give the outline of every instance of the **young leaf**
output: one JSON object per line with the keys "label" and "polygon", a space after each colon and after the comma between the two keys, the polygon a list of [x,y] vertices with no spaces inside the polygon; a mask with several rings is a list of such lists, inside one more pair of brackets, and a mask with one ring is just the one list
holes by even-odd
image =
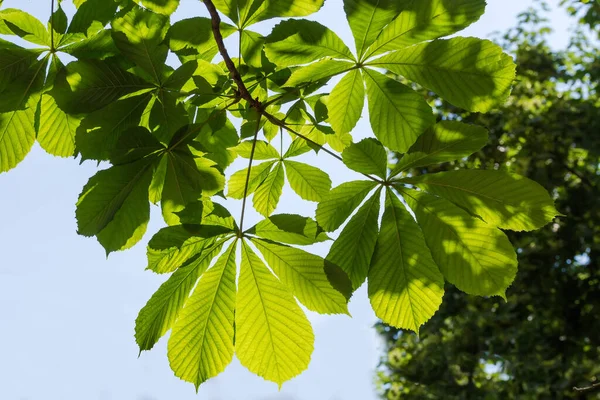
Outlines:
{"label": "young leaf", "polygon": [[289,183],[292,189],[302,198],[309,201],[319,201],[328,194],[331,188],[331,181],[328,175],[318,168],[299,162],[288,160],[283,161]]}
{"label": "young leaf", "polygon": [[410,9],[404,9],[396,19],[383,29],[377,39],[370,47],[365,58],[369,58],[379,54],[394,50],[402,49],[414,44],[443,37],[459,31],[477,21],[484,12],[486,4],[485,0],[457,0],[449,3],[444,0],[430,0],[428,1],[412,1]]}
{"label": "young leaf", "polygon": [[[254,193],[259,186],[265,181],[276,161],[269,161],[251,167],[250,176],[248,182],[248,186],[247,195]],[[248,174],[247,168],[233,173],[228,183],[228,188],[227,197],[237,199],[241,199],[244,197],[244,193],[246,186],[246,181]]]}
{"label": "young leaf", "polygon": [[409,206],[415,214],[433,258],[446,279],[467,294],[486,296],[505,296],[505,292],[514,279],[517,271],[517,260],[514,248],[504,233],[498,229],[485,223],[469,214],[460,208],[445,200],[425,193],[409,189],[400,189],[400,192]]}
{"label": "young leaf", "polygon": [[197,286],[181,311],[173,329],[168,345],[168,355],[171,367],[176,376],[186,381],[191,382],[198,388],[200,384],[222,372],[232,360],[234,353],[234,319],[236,303],[236,242],[235,240],[218,260],[215,265],[202,275]]}
{"label": "young leaf", "polygon": [[352,181],[344,183],[330,191],[318,205],[316,212],[316,219],[319,224],[327,232],[335,231],[354,211],[372,189],[376,187],[377,183],[373,181]]}
{"label": "young leaf", "polygon": [[268,217],[276,208],[282,193],[285,180],[283,167],[281,162],[277,162],[274,168],[260,185],[256,188],[253,200],[253,206],[263,216]]}
{"label": "young leaf", "polygon": [[516,66],[510,56],[503,52],[502,48],[490,41],[473,38],[464,38],[458,37],[446,40],[437,40],[412,46],[408,48],[389,54],[368,64],[373,66],[387,69],[392,72],[403,76],[433,91],[451,103],[470,111],[487,112],[496,106],[505,102],[510,92],[515,75]]}
{"label": "young leaf", "polygon": [[367,174],[374,174],[384,179],[387,174],[387,153],[384,147],[376,140],[371,138],[367,138],[346,148],[342,154],[344,164],[349,168],[355,171]]}
{"label": "young leaf", "polygon": [[350,50],[338,36],[333,31],[317,22],[305,20],[286,20],[275,26],[272,32],[267,38],[265,46],[265,53],[271,62],[282,68],[295,65],[307,64],[321,59],[327,57],[338,58],[350,60],[354,58]]}
{"label": "young leaf", "polygon": [[152,296],[147,303],[141,310],[136,320],[135,331],[136,342],[140,348],[140,352],[146,350],[151,350],[158,341],[174,324],[191,290],[199,278],[209,266],[211,261],[220,253],[223,243],[221,242],[204,249],[202,253],[179,268],[173,274]]}
{"label": "young leaf", "polygon": [[253,239],[252,241],[273,271],[298,299],[301,303],[309,309],[324,314],[348,314],[346,298],[341,293],[334,289],[329,281],[325,272],[325,262],[322,258],[299,249],[260,239]]}
{"label": "young leaf", "polygon": [[397,16],[401,9],[402,2],[393,0],[344,0],[344,10],[354,37],[358,56],[361,60],[367,49],[377,38],[380,34],[383,28],[387,25]]}
{"label": "young leaf", "polygon": [[387,189],[385,210],[368,280],[368,291],[372,306],[377,316],[387,323],[398,328],[409,329],[418,332],[420,326],[432,317],[441,304],[444,291],[444,279],[430,253],[420,228],[401,202],[391,191]]}
{"label": "young leaf", "polygon": [[542,186],[532,180],[516,175],[494,170],[457,170],[402,179],[403,182],[413,184],[430,193],[444,198],[480,217],[489,224],[504,229],[519,231],[528,231],[538,229],[551,222],[553,218],[559,214],[555,208],[553,200]]}
{"label": "young leaf", "polygon": [[242,246],[242,264],[239,278],[235,320],[236,332],[235,350],[240,363],[252,372],[279,385],[299,374],[307,368],[314,348],[314,334],[307,318],[291,294],[285,287],[265,266],[245,242]]}
{"label": "young leaf", "polygon": [[401,83],[375,71],[365,69],[364,74],[367,85],[367,93],[371,126],[376,137],[388,148],[403,153],[407,151],[410,147],[425,130],[435,123],[435,118],[431,109],[422,96],[416,93],[411,89]]}
{"label": "young leaf", "polygon": [[357,68],[344,76],[332,91],[330,96],[334,101],[329,102],[328,113],[329,119],[328,121],[337,133],[349,133],[356,125],[361,116],[364,105],[365,94],[364,81],[361,73]]}
{"label": "young leaf", "polygon": [[288,214],[277,214],[263,220],[247,231],[247,233],[253,234],[265,239],[282,243],[300,245],[310,245],[330,239],[317,224],[313,219],[298,215]]}
{"label": "young leaf", "polygon": [[440,121],[429,129],[419,137],[415,143],[403,157],[397,163],[391,175],[395,176],[401,172],[410,169],[444,162],[457,160],[470,155],[481,149],[488,142],[488,132],[485,128],[456,121]]}
{"label": "young leaf", "polygon": [[332,245],[326,259],[339,267],[346,272],[352,283],[352,289],[355,290],[359,288],[367,277],[377,239],[380,202],[380,195],[381,191],[377,190],[373,196],[364,203],[357,213],[353,216]]}

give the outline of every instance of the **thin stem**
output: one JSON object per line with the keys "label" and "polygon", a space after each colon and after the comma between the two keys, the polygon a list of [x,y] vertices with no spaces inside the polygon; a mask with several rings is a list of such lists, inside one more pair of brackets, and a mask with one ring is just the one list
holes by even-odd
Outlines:
{"label": "thin stem", "polygon": [[280,127],[280,154],[283,158],[283,128]]}
{"label": "thin stem", "polygon": [[55,51],[54,40],[54,23],[53,25],[54,14],[55,0],[51,0],[51,7],[50,26],[51,46],[51,52],[53,52]]}
{"label": "thin stem", "polygon": [[247,197],[248,193],[249,183],[254,156],[256,147],[257,139],[258,134],[260,130],[260,124],[262,117],[260,116],[258,117],[256,129],[254,134],[252,147],[250,155],[249,164],[247,172],[245,185],[243,198],[242,203],[242,207],[240,219],[240,229],[238,237],[241,238],[243,235],[243,228],[245,213]]}

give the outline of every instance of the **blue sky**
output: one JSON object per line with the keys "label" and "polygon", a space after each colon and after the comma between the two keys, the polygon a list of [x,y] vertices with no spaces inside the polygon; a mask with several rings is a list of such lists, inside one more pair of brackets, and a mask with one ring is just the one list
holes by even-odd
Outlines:
{"label": "blue sky", "polygon": [[[247,371],[235,360],[224,373],[203,385],[197,396],[192,385],[183,382],[174,376],[168,365],[165,338],[150,352],[139,357],[133,337],[134,322],[140,308],[166,278],[145,271],[145,243],[163,224],[155,206],[145,241],[129,251],[111,255],[107,261],[104,251],[95,240],[77,236],[74,215],[76,200],[83,186],[96,169],[93,163],[78,164],[76,160],[54,158],[46,154],[36,145],[27,159],[14,170],[0,175],[0,208],[3,212],[0,235],[0,400],[181,400],[196,399],[219,400],[370,400],[376,398],[373,384],[374,370],[381,355],[381,346],[372,327],[377,319],[371,311],[364,286],[356,293],[349,307],[353,317],[309,315],[316,335],[315,350],[309,370],[283,386],[282,390]],[[460,35],[486,37],[493,31],[502,31],[514,25],[516,14],[532,4],[533,0],[488,0],[488,10],[481,20]],[[333,28],[348,44],[353,42],[342,11],[342,0],[326,0],[326,6],[313,18]],[[4,0],[4,6],[22,8],[43,20],[48,19],[50,0]],[[566,46],[568,18],[559,10],[552,13],[553,45],[558,48]],[[286,189],[279,211],[311,215],[315,206],[302,201]],[[335,185],[357,177],[348,172],[340,173],[338,165],[321,156],[318,161],[330,174]],[[175,20],[205,13],[202,4],[195,0],[182,0],[182,7],[174,16]],[[364,117],[355,131],[356,140],[368,135],[370,131]],[[250,211],[246,226],[259,219],[257,214]],[[326,255],[327,246],[315,246],[312,251]],[[226,202],[238,216],[239,202]],[[228,172],[234,172],[244,166],[236,163]],[[265,24],[259,29],[266,33],[273,24]],[[317,158],[309,156],[305,161],[314,163]],[[554,11],[559,0],[551,0]]]}

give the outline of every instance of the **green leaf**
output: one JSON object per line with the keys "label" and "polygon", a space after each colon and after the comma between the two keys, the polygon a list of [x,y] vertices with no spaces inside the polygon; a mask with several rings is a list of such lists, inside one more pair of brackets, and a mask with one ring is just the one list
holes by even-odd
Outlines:
{"label": "green leaf", "polygon": [[367,49],[377,38],[380,34],[383,28],[387,25],[397,16],[401,9],[400,5],[404,2],[391,0],[344,0],[344,10],[354,38],[359,59],[362,59]]}
{"label": "green leaf", "polygon": [[[218,48],[213,36],[211,22],[210,18],[197,17],[178,21],[170,27],[168,34],[169,49],[181,56],[189,55],[194,56],[198,55],[203,60],[211,62],[218,52]],[[236,31],[235,27],[221,22],[220,29],[223,36],[225,39]]]}
{"label": "green leaf", "polygon": [[[64,43],[64,39],[59,45],[59,50],[72,56],[80,60],[83,59],[106,59],[117,55],[119,52],[112,38],[111,30],[103,30],[88,38],[81,34],[72,34],[77,37],[76,41]],[[68,33],[65,38],[69,36]]]}
{"label": "green leaf", "polygon": [[137,3],[141,3],[143,6],[156,13],[167,15],[173,14],[177,9],[181,0],[133,0]]}
{"label": "green leaf", "polygon": [[290,77],[285,84],[286,87],[293,87],[303,83],[315,82],[329,78],[350,70],[355,66],[349,62],[330,59],[323,59],[323,60],[295,69]]}
{"label": "green leaf", "polygon": [[81,122],[76,132],[75,142],[77,151],[81,154],[83,160],[108,160],[110,156],[123,134],[133,128],[138,126],[151,96],[147,95],[134,97],[116,101],[101,109],[88,114]]}
{"label": "green leaf", "polygon": [[327,174],[318,168],[307,164],[289,160],[284,160],[285,169],[290,186],[301,198],[311,201],[319,201],[328,195],[331,188],[331,180]]}
{"label": "green leaf", "polygon": [[460,31],[478,20],[484,12],[486,4],[485,0],[456,0],[450,3],[444,0],[431,0],[429,1],[411,1],[411,8],[402,11],[396,19],[383,29],[377,39],[369,48],[366,58],[390,51],[404,48],[414,44],[443,37]]}
{"label": "green leaf", "polygon": [[0,11],[0,21],[4,22],[3,27],[0,27],[0,34],[16,35],[32,43],[44,46],[50,47],[51,44],[50,35],[45,27],[38,19],[27,13],[17,9],[9,8]]}
{"label": "green leaf", "polygon": [[305,20],[286,20],[275,26],[270,34],[267,38],[265,46],[265,52],[270,61],[282,68],[294,65],[306,64],[326,57],[339,58],[349,60],[355,59],[350,50],[338,36],[333,31],[317,22]]}
{"label": "green leaf", "polygon": [[434,125],[418,138],[416,142],[402,158],[397,163],[392,173],[392,177],[401,172],[410,169],[450,161],[458,160],[468,156],[480,150],[488,142],[488,132],[485,128],[475,125],[471,125],[456,121],[441,121]]}
{"label": "green leaf", "polygon": [[[276,161],[271,161],[252,166],[248,182],[248,188],[247,195],[254,193],[258,186],[262,184],[269,174]],[[227,197],[238,199],[242,199],[244,196],[244,192],[246,185],[246,181],[248,174],[247,168],[233,173],[228,183],[228,188]]]}
{"label": "green leaf", "polygon": [[70,157],[74,155],[75,151],[75,142],[76,132],[81,120],[78,116],[73,116],[66,113],[59,108],[54,98],[47,94],[43,94],[40,105],[41,113],[40,118],[40,122],[37,139],[41,147],[50,154],[61,157]]}
{"label": "green leaf", "polygon": [[149,74],[155,84],[160,86],[163,79],[163,73],[168,51],[168,47],[161,43],[165,37],[168,27],[168,17],[134,6],[131,10],[122,16],[113,20],[112,25],[113,29],[112,34],[113,39],[121,54],[143,69]]}
{"label": "green leaf", "polygon": [[51,93],[61,108],[71,114],[87,113],[104,108],[117,100],[126,96],[129,97],[147,92],[153,86],[140,78],[122,69],[115,60],[81,60],[67,64],[63,74],[58,75],[54,88]]}
{"label": "green leaf", "polygon": [[346,148],[342,154],[344,164],[349,168],[355,171],[367,174],[374,174],[384,179],[387,174],[387,153],[384,147],[377,140],[370,138],[366,138],[357,143],[353,144]]}
{"label": "green leaf", "polygon": [[[276,149],[271,145],[265,141],[257,140],[256,143],[253,160],[264,160],[279,159],[280,155]],[[239,156],[243,158],[249,159],[251,156],[253,145],[253,139],[248,141],[243,141],[237,146],[234,149]]]}
{"label": "green leaf", "polygon": [[509,95],[515,76],[515,65],[511,57],[503,52],[502,48],[490,41],[473,38],[462,38],[458,37],[447,40],[438,40],[412,46],[401,51],[395,52],[373,61],[369,65],[387,69],[392,72],[403,76],[435,92],[449,102],[470,111],[486,112],[505,102]]}
{"label": "green leaf", "polygon": [[375,135],[387,148],[403,153],[407,151],[424,131],[435,123],[435,118],[431,109],[422,96],[416,93],[411,89],[399,82],[372,70],[365,69],[364,74],[367,85],[367,93],[371,126]]}
{"label": "green leaf", "polygon": [[354,216],[353,216],[332,245],[326,259],[332,263],[340,267],[348,276],[352,283],[352,289],[355,290],[360,287],[367,277],[377,239],[381,189],[379,188],[371,198],[366,201]]}
{"label": "green leaf", "polygon": [[247,231],[248,233],[256,235],[262,238],[282,243],[300,245],[310,245],[329,240],[329,238],[317,224],[313,219],[293,214],[280,214],[273,215],[263,220]]}
{"label": "green leaf", "polygon": [[267,263],[283,284],[285,284],[304,306],[311,310],[324,314],[348,314],[346,298],[338,291],[334,289],[329,281],[325,272],[325,262],[322,258],[299,249],[259,239],[253,239],[252,243],[257,247]]}
{"label": "green leaf", "polygon": [[[325,0],[289,0],[285,1],[275,0],[237,0],[240,6],[240,26],[245,28],[250,25],[272,18],[301,17],[310,15],[320,10],[323,5]],[[243,3],[247,3],[245,7],[242,6]]]}
{"label": "green leaf", "polygon": [[517,270],[517,259],[513,246],[502,231],[479,220],[446,200],[418,191],[398,188],[409,206],[415,214],[433,258],[445,278],[459,289],[469,294],[485,296],[497,295],[504,298],[506,290],[514,280]]}
{"label": "green leaf", "polygon": [[274,168],[262,183],[256,188],[253,199],[253,206],[260,214],[266,217],[273,213],[277,206],[282,193],[285,180],[283,167],[281,162],[277,162]]}
{"label": "green leaf", "polygon": [[148,122],[148,127],[152,132],[161,142],[166,144],[170,143],[175,134],[182,128],[189,123],[189,116],[184,104],[179,102],[176,94],[168,91],[160,90],[153,99]]}
{"label": "green leaf", "polygon": [[380,231],[368,278],[368,291],[373,309],[378,317],[388,324],[398,328],[408,329],[418,332],[420,326],[432,317],[441,305],[444,292],[444,279],[430,253],[420,228],[398,198],[388,189],[386,195],[386,203]]}
{"label": "green leaf", "polygon": [[265,38],[261,34],[247,30],[243,30],[241,34],[241,51],[242,57],[246,64],[253,67],[258,68],[262,68],[262,51],[264,46]]}
{"label": "green leaf", "polygon": [[148,263],[148,269],[160,274],[173,272],[188,260],[212,246],[215,239],[232,232],[232,230],[221,226],[206,225],[178,225],[166,227],[162,229],[153,236],[148,245],[147,251]]}
{"label": "green leaf", "polygon": [[235,320],[236,332],[235,344],[236,354],[241,363],[252,372],[279,385],[303,372],[308,366],[314,346],[314,334],[308,320],[290,292],[286,288],[265,266],[245,242],[242,248],[242,264],[239,278]]}
{"label": "green leaf", "polygon": [[[75,0],[74,2],[78,10],[74,15],[68,29],[67,33],[80,33],[84,34],[88,37],[102,31],[109,22],[114,18],[118,5],[116,1],[108,0]],[[110,37],[110,30],[107,35]]]}
{"label": "green leaf", "polygon": [[378,184],[373,181],[353,181],[344,183],[329,192],[318,205],[316,212],[316,220],[323,229],[328,232],[335,231],[349,217],[365,198],[369,192],[373,190]]}
{"label": "green leaf", "polygon": [[228,364],[232,361],[234,353],[234,321],[236,302],[236,247],[237,241],[234,241],[212,268],[203,274],[197,286],[180,313],[168,343],[168,356],[172,370],[181,379],[195,384],[196,388],[202,383],[222,372]]}
{"label": "green leaf", "polygon": [[164,146],[145,128],[138,126],[129,130],[121,137],[116,145],[113,149],[110,156],[110,162],[114,165],[120,165],[135,162],[146,157],[158,156],[166,150]]}
{"label": "green leaf", "polygon": [[120,166],[115,166],[99,172],[91,178],[84,187],[77,203],[76,216],[79,234],[85,236],[92,236],[96,235],[99,241],[105,248],[107,253],[128,248],[132,246],[139,241],[145,232],[150,215],[150,210],[148,200],[148,190],[152,176],[153,164],[151,159],[144,159],[137,162]]}
{"label": "green leaf", "polygon": [[151,350],[158,341],[174,324],[190,292],[199,278],[209,266],[211,261],[220,253],[223,242],[208,247],[197,257],[189,261],[175,272],[152,296],[140,312],[136,320],[135,331],[136,342],[141,351]]}
{"label": "green leaf", "polygon": [[412,184],[430,193],[444,198],[480,217],[489,224],[504,229],[519,231],[529,231],[541,228],[550,222],[555,216],[559,215],[549,194],[541,185],[527,178],[501,171],[491,170],[457,170],[432,174],[427,174],[412,178],[406,178],[401,181]]}
{"label": "green leaf", "polygon": [[0,94],[0,173],[12,169],[24,159],[31,149],[35,141],[36,133],[36,115],[43,88],[47,63],[47,57],[30,65],[26,68],[18,68],[19,71],[7,71],[11,68],[3,68],[2,73],[10,76],[14,76],[14,80],[6,85],[4,90]]}
{"label": "green leaf", "polygon": [[165,182],[162,191],[161,205],[163,216],[166,222],[171,225],[175,225],[179,223],[179,217],[176,213],[184,209],[186,205],[200,199],[202,194],[211,195],[221,191],[224,187],[224,176],[217,168],[216,164],[211,160],[201,157],[196,157],[187,149],[174,150],[163,156],[168,158]]}
{"label": "green leaf", "polygon": [[355,69],[344,76],[332,91],[330,96],[334,101],[329,102],[328,113],[329,118],[328,121],[337,133],[349,133],[356,125],[361,116],[364,105],[365,93],[364,82],[360,70]]}

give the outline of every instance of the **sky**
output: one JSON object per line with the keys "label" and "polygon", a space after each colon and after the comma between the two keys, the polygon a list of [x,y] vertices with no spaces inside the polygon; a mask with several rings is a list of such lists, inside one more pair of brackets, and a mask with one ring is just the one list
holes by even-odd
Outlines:
{"label": "sky", "polygon": [[[104,250],[94,239],[76,235],[75,204],[82,187],[97,170],[96,164],[88,162],[80,166],[78,160],[53,158],[36,145],[28,157],[16,169],[0,175],[0,252],[0,399],[5,400],[232,400],[372,400],[377,398],[373,383],[375,369],[382,354],[382,346],[373,327],[377,320],[369,304],[364,285],[354,296],[349,306],[351,316],[322,316],[308,312],[315,334],[315,349],[309,369],[298,377],[284,384],[280,392],[274,383],[267,382],[247,371],[236,360],[219,376],[203,384],[197,395],[193,386],[180,380],[171,373],[166,355],[166,337],[150,352],[146,352],[139,357],[133,334],[136,314],[166,278],[144,270],[146,265],[145,244],[163,225],[158,207],[153,207],[151,222],[144,240],[132,250],[113,254],[107,260]],[[488,37],[493,31],[503,31],[515,24],[517,14],[532,4],[533,0],[489,0],[486,14],[476,23],[462,32],[461,36]],[[353,41],[344,17],[341,0],[327,0],[324,8],[312,18],[330,27],[348,43]],[[552,0],[551,24],[555,30],[551,43],[558,49],[566,45],[569,19],[557,7],[558,0]],[[315,205],[301,200],[286,187],[278,211],[312,216]],[[21,8],[45,21],[50,13],[50,0],[4,0],[4,7]],[[349,172],[342,172],[338,164],[322,155],[318,164],[330,173],[334,185],[359,177]],[[173,17],[173,21],[205,13],[202,4],[195,0],[182,0],[182,6]],[[368,135],[370,131],[364,115],[353,134],[356,141]],[[239,215],[240,201],[226,201],[226,205]],[[258,214],[250,209],[246,226],[258,221]],[[309,250],[326,256],[327,245],[318,245]],[[236,162],[227,172],[231,174],[245,165]],[[267,23],[258,28],[266,34],[274,23]],[[301,161],[316,163],[317,157],[309,155]]]}

